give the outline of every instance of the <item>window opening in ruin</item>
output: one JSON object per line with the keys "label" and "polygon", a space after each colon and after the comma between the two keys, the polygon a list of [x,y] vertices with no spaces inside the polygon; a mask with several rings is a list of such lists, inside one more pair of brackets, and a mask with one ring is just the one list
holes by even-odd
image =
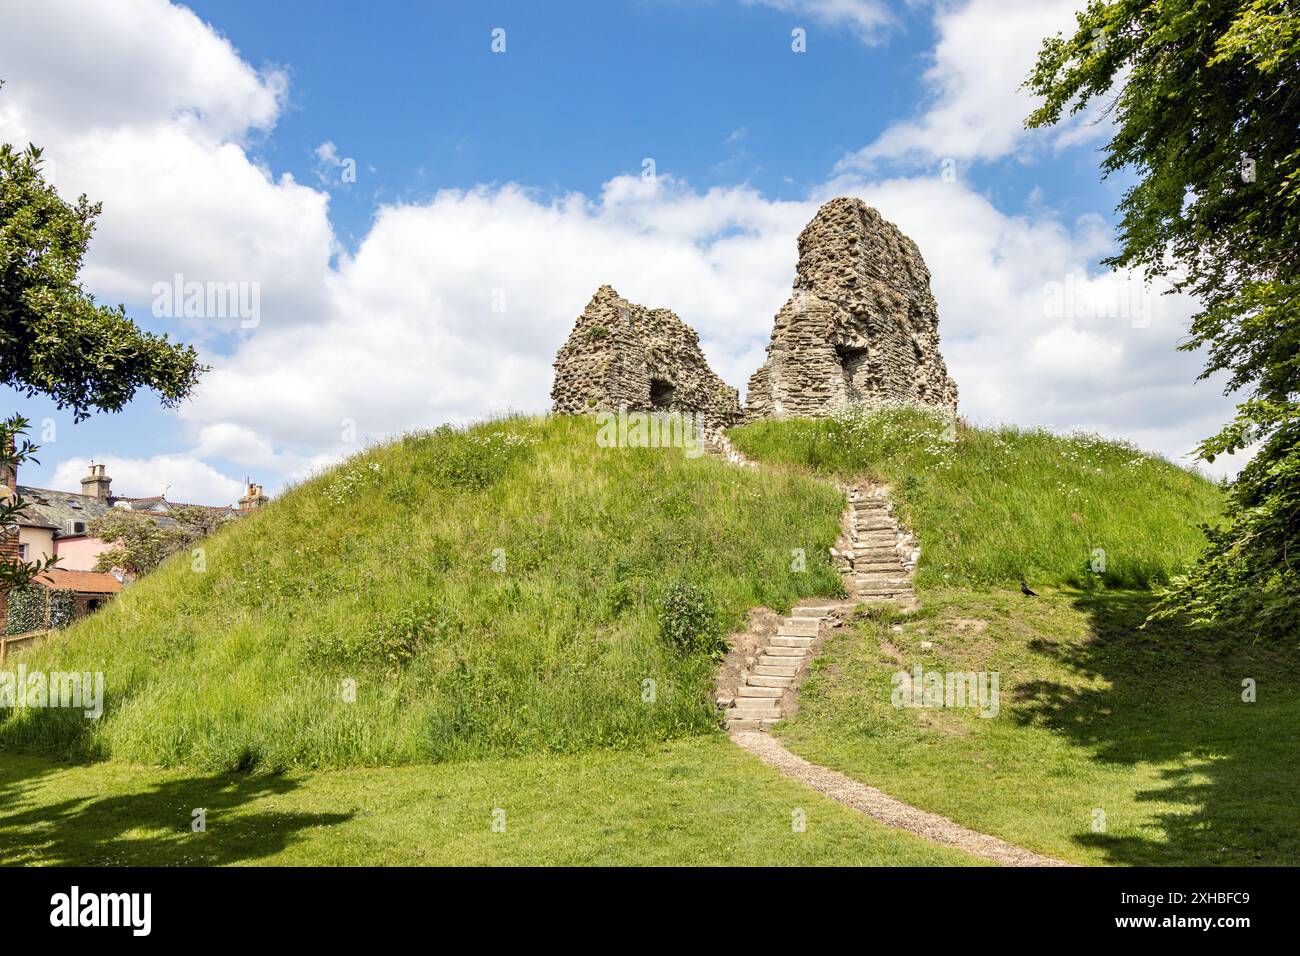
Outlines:
{"label": "window opening in ruin", "polygon": [[846,398],[851,403],[865,402],[869,394],[868,384],[866,380],[868,372],[868,349],[864,347],[837,346],[836,350],[843,374]]}
{"label": "window opening in ruin", "polygon": [[664,379],[652,378],[650,382],[650,403],[652,408],[659,409],[667,409],[671,408],[674,396],[674,388],[672,384]]}

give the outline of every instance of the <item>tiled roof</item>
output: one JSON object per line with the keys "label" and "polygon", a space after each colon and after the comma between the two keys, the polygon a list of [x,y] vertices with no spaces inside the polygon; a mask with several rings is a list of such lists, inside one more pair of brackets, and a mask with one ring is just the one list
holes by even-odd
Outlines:
{"label": "tiled roof", "polygon": [[71,521],[90,521],[109,512],[116,502],[126,502],[132,511],[149,515],[166,527],[175,527],[179,523],[167,514],[167,509],[177,507],[198,507],[213,511],[238,514],[237,510],[224,506],[191,506],[167,501],[163,496],[140,498],[113,496],[107,501],[92,496],[19,485],[18,493],[27,503],[24,516],[18,521],[21,526],[53,528],[58,537],[73,536]]}
{"label": "tiled roof", "polygon": [[18,521],[20,525],[54,528],[60,534],[71,534],[71,520],[88,522],[105,514],[111,506],[103,500],[92,496],[19,485],[18,493],[27,503],[24,516]]}
{"label": "tiled roof", "polygon": [[123,585],[114,575],[107,573],[84,571],[66,570],[52,568],[43,572],[34,579],[35,583],[54,589],[67,589],[82,593],[116,593],[121,591]]}

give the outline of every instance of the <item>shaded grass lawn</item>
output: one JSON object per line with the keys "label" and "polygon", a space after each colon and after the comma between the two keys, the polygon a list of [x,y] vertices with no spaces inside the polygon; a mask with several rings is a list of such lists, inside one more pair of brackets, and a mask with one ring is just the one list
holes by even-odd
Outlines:
{"label": "shaded grass lawn", "polygon": [[[1153,599],[1147,593],[1066,591],[1029,600],[1014,592],[931,591],[919,615],[895,619],[884,610],[827,642],[800,694],[800,713],[777,728],[782,741],[802,756],[879,787],[900,799],[1039,852],[1082,863],[1149,865],[1298,865],[1300,855],[1300,662],[1285,653],[1170,624],[1138,631]],[[999,672],[1000,709],[997,717],[982,720],[974,710],[894,708],[891,675],[920,663],[926,670]],[[1256,680],[1257,702],[1242,702],[1244,678]]]}
{"label": "shaded grass lawn", "polygon": [[[973,863],[971,858],[882,826],[782,777],[717,735],[656,746],[644,752],[603,751],[574,756],[540,756],[443,765],[353,769],[318,773],[201,775],[116,763],[68,766],[42,757],[0,755],[0,865],[484,865],[953,865]],[[206,832],[191,832],[191,812],[206,808]],[[792,813],[799,808],[807,815],[805,832],[792,829]],[[505,810],[505,832],[493,831],[493,810]]]}

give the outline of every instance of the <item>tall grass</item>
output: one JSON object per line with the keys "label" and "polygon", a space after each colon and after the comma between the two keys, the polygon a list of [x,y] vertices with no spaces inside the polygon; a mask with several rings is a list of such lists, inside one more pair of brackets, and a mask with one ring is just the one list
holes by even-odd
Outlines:
{"label": "tall grass", "polygon": [[[678,653],[659,633],[660,598],[679,578],[707,593],[721,629],[736,629],[754,604],[786,609],[801,595],[834,593],[839,584],[825,554],[837,533],[842,499],[831,487],[799,475],[738,469],[708,458],[688,459],[681,450],[598,448],[590,417],[493,421],[466,431],[439,429],[368,450],[207,539],[202,563],[183,553],[131,587],[103,611],[21,656],[29,669],[105,672],[107,711],[97,722],[65,710],[0,711],[0,746],[212,769],[370,765],[632,745],[710,731],[718,722],[707,697],[713,662],[706,654]],[[791,571],[795,548],[806,550],[807,571]]]}
{"label": "tall grass", "polygon": [[917,532],[923,550],[918,575],[920,586],[1015,586],[1022,578],[1034,584],[1147,588],[1164,583],[1194,560],[1205,540],[1199,524],[1216,522],[1221,510],[1221,490],[1202,476],[1126,444],[1087,434],[1061,436],[1039,429],[952,427],[945,418],[906,407],[870,412],[855,410],[822,420],[761,421],[729,432],[736,447],[754,459],[798,465],[818,473],[845,477],[866,475],[891,484],[903,520]]}

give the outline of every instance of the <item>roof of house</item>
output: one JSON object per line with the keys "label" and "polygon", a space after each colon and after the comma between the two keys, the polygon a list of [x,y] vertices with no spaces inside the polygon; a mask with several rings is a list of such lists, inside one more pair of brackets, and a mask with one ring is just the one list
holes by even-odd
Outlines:
{"label": "roof of house", "polygon": [[227,505],[217,506],[168,501],[163,495],[144,497],[113,496],[113,502],[118,503],[126,503],[132,510],[145,511],[152,513],[164,512],[177,508],[195,508],[207,511],[237,513],[237,509]]}
{"label": "roof of house", "polygon": [[169,502],[162,496],[139,498],[112,496],[107,501],[94,496],[19,485],[18,493],[28,504],[18,523],[22,526],[54,529],[57,537],[69,537],[74,535],[71,522],[82,521],[88,523],[95,518],[103,516],[115,507],[126,507],[133,511],[151,516],[167,527],[176,526],[178,522],[167,514],[170,509],[178,507],[199,507],[210,511],[227,512],[236,516],[239,512],[227,506],[195,506]]}
{"label": "roof of house", "polygon": [[33,527],[52,528],[67,535],[71,533],[71,521],[90,521],[107,513],[111,506],[108,502],[92,496],[19,485],[17,494],[28,503],[24,513],[19,519],[18,524]]}
{"label": "roof of house", "polygon": [[34,579],[34,583],[53,589],[66,589],[81,593],[116,593],[122,590],[123,585],[114,575],[107,573],[52,568],[43,572]]}

